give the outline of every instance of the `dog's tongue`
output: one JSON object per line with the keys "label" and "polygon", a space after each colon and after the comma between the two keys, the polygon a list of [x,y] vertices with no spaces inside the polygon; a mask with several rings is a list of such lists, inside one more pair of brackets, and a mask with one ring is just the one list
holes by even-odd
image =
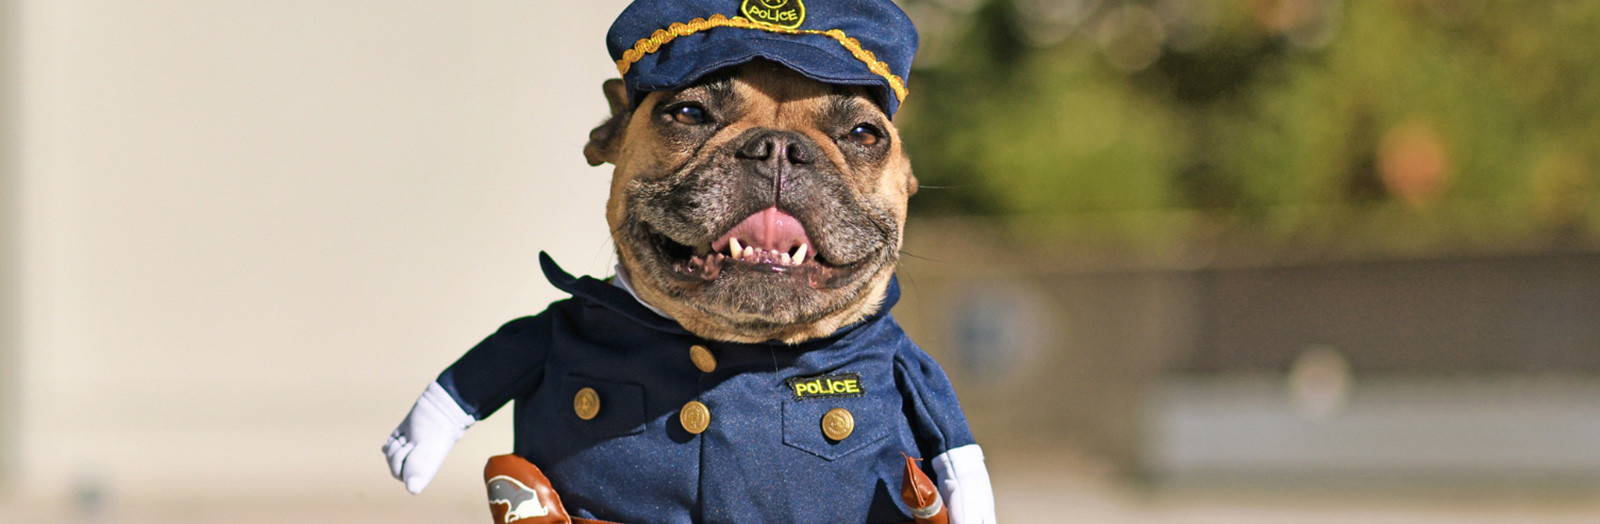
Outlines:
{"label": "dog's tongue", "polygon": [[806,245],[810,251],[814,250],[804,228],[799,221],[789,214],[775,207],[769,207],[748,217],[716,241],[714,248],[719,251],[726,247],[731,239],[737,238],[741,244],[779,253],[787,253],[802,245]]}

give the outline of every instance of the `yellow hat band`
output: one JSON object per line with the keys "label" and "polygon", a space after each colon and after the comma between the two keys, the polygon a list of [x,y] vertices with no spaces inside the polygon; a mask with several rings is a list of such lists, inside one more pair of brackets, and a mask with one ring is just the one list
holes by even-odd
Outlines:
{"label": "yellow hat band", "polygon": [[811,34],[828,36],[850,51],[853,56],[865,64],[871,72],[884,78],[896,96],[898,101],[903,102],[908,92],[903,79],[891,73],[888,65],[878,60],[872,52],[862,48],[858,40],[847,36],[842,30],[834,29],[824,31],[785,28],[769,23],[751,20],[737,16],[730,19],[720,14],[713,14],[709,19],[695,18],[687,23],[674,23],[665,29],[658,29],[648,37],[638,40],[633,47],[623,52],[622,58],[616,61],[619,74],[626,75],[632,65],[647,55],[658,51],[661,47],[676,38],[719,27],[729,27],[759,30],[783,34]]}

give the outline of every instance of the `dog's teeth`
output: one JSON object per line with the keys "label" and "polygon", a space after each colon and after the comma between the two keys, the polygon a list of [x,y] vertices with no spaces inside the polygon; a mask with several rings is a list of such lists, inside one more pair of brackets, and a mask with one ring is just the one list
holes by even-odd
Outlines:
{"label": "dog's teeth", "polygon": [[744,248],[736,238],[730,238],[730,254],[736,259],[742,258]]}
{"label": "dog's teeth", "polygon": [[784,265],[791,265],[791,256],[787,253],[781,253],[779,256],[780,262]]}
{"label": "dog's teeth", "polygon": [[807,247],[805,244],[801,244],[797,249],[795,253],[792,257],[792,261],[793,265],[800,265],[805,261],[807,252]]}
{"label": "dog's teeth", "polygon": [[752,259],[756,256],[756,252],[755,248],[750,246],[745,246],[742,254],[742,258],[747,260]]}

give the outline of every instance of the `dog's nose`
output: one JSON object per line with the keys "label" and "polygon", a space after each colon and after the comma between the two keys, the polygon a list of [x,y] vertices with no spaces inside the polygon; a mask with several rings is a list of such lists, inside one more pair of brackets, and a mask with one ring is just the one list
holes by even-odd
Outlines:
{"label": "dog's nose", "polygon": [[816,156],[809,141],[805,136],[795,132],[768,129],[757,131],[751,134],[736,152],[738,158],[756,161],[786,161],[791,164],[800,165],[810,164]]}

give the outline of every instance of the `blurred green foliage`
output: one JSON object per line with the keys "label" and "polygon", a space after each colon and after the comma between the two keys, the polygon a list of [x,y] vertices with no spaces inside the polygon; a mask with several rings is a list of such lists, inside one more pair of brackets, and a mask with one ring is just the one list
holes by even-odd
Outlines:
{"label": "blurred green foliage", "polygon": [[1035,231],[1088,232],[1117,239],[1170,241],[1188,236],[1236,235],[1272,242],[1299,240],[1420,246],[1521,243],[1555,244],[1592,239],[1600,228],[1600,1],[1512,2],[1481,0],[1151,0],[907,0],[902,3],[923,28],[924,42],[900,124],[923,189],[912,202],[914,214],[993,217]]}

